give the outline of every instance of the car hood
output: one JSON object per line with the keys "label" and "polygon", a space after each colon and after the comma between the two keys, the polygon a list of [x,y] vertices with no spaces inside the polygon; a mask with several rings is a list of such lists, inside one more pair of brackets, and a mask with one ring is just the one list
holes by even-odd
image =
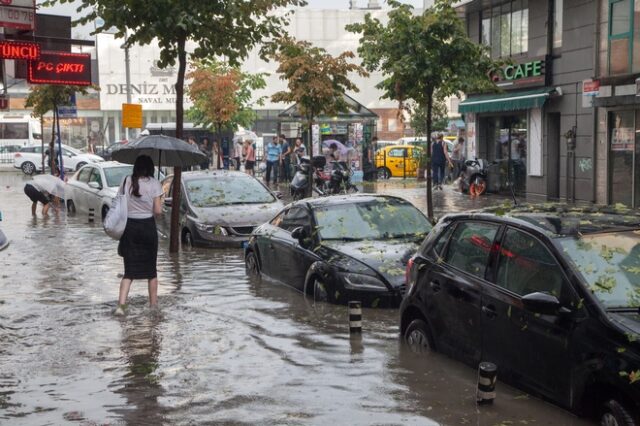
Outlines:
{"label": "car hood", "polygon": [[276,202],[261,204],[237,204],[204,208],[192,208],[193,213],[195,214],[198,220],[204,223],[225,226],[232,226],[236,227],[261,225],[270,220],[283,208],[283,204],[277,200]]}
{"label": "car hood", "polygon": [[399,287],[405,283],[405,270],[408,259],[417,251],[422,240],[412,238],[406,239],[396,239],[385,241],[374,241],[368,240],[347,242],[341,241],[322,241],[322,248],[328,251],[324,254],[328,256],[331,262],[340,268],[351,271],[365,273],[370,272],[369,268],[373,269],[383,276],[393,287]]}
{"label": "car hood", "polygon": [[608,314],[613,323],[617,325],[627,335],[631,334],[635,335],[637,340],[640,340],[640,313],[629,313],[609,312]]}
{"label": "car hood", "polygon": [[103,162],[104,160],[105,159],[97,155],[88,153],[82,153],[77,155],[78,159],[89,160],[87,161],[94,162]]}

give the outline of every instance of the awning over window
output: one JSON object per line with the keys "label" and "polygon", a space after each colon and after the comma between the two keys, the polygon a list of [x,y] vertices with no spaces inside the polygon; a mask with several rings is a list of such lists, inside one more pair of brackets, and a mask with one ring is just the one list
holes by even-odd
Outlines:
{"label": "awning over window", "polygon": [[474,96],[468,98],[459,104],[459,113],[472,113],[495,112],[523,110],[542,107],[550,95],[555,89],[546,87],[534,90],[497,94]]}

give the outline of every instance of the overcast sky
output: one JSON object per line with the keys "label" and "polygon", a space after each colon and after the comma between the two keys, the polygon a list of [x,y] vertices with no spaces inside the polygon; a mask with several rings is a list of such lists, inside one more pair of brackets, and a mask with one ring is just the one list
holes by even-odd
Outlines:
{"label": "overcast sky", "polygon": [[[307,0],[309,7],[316,9],[347,9],[349,6],[349,0]],[[42,13],[48,13],[58,15],[75,16],[75,10],[79,2],[75,1],[74,3],[68,4],[59,4],[51,8],[43,9],[45,8],[38,9]],[[73,33],[73,37],[86,38],[92,29],[93,28],[86,28],[82,29],[74,28]],[[423,3],[423,0],[402,0],[403,2],[411,4],[416,7],[422,7]],[[357,0],[356,3],[357,7],[365,7],[370,0]],[[379,4],[384,5],[386,1],[382,0],[378,0]],[[38,0],[39,4],[43,0]]]}

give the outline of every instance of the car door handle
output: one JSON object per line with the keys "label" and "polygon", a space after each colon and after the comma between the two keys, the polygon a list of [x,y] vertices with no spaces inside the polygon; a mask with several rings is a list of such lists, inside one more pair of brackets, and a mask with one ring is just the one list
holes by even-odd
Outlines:
{"label": "car door handle", "polygon": [[495,318],[497,315],[497,313],[494,306],[490,305],[486,306],[482,306],[481,311],[489,318]]}
{"label": "car door handle", "polygon": [[436,293],[440,291],[441,290],[441,286],[439,282],[435,281],[430,281],[430,286],[434,293]]}

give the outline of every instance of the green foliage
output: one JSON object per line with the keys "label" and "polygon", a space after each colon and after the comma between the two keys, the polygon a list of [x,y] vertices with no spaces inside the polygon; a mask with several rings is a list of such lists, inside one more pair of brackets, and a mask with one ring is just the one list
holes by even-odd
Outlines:
{"label": "green foliage", "polygon": [[[25,107],[33,109],[32,115],[35,117],[41,117],[54,110],[57,106],[68,105],[72,96],[74,93],[87,94],[89,88],[82,86],[56,85],[31,85],[30,92],[25,101]],[[98,89],[96,86],[92,88]]]}
{"label": "green foliage", "polygon": [[[500,67],[501,63],[493,61],[484,46],[475,43],[468,38],[464,25],[452,5],[454,0],[436,0],[435,5],[420,15],[415,15],[412,7],[393,0],[387,3],[392,7],[386,26],[379,20],[367,14],[363,23],[347,25],[347,30],[361,35],[358,52],[366,69],[371,72],[381,70],[384,79],[376,86],[383,92],[383,98],[397,100],[402,108],[406,102],[412,101],[426,111],[425,133],[430,134],[432,130],[433,105],[436,93],[443,98],[463,92],[468,93],[497,90],[489,75]],[[431,186],[431,175],[427,173],[427,208],[429,218],[433,217]],[[428,138],[426,152],[430,152],[431,142]]]}
{"label": "green foliage", "polygon": [[[439,97],[437,93],[434,96],[434,102],[432,108],[432,117],[433,125],[431,131],[444,131],[448,124],[448,119],[447,108],[445,100]],[[413,103],[410,109],[411,115],[411,119],[410,123],[411,127],[415,132],[416,136],[426,136],[427,134],[426,124],[427,120],[427,112],[425,108],[417,104]]]}
{"label": "green foliage", "polygon": [[235,130],[239,127],[250,128],[256,119],[256,114],[253,109],[254,105],[263,105],[266,97],[260,97],[253,103],[253,91],[266,88],[265,73],[253,74],[243,72],[237,67],[232,67],[224,63],[214,60],[198,61],[187,77],[193,79],[189,87],[189,95],[195,105],[186,113],[190,121],[210,129],[223,130],[221,129]]}
{"label": "green foliage", "polygon": [[295,40],[289,37],[283,37],[270,45],[266,52],[267,56],[279,63],[277,70],[281,80],[286,80],[288,90],[275,93],[272,97],[273,102],[296,103],[301,115],[306,118],[309,125],[316,116],[323,114],[332,115],[346,111],[348,107],[343,97],[346,91],[358,92],[358,88],[349,78],[349,73],[355,73],[362,76],[368,76],[367,72],[360,66],[350,63],[350,59],[354,58],[354,54],[348,51],[334,57],[321,48],[312,46],[309,42]]}

